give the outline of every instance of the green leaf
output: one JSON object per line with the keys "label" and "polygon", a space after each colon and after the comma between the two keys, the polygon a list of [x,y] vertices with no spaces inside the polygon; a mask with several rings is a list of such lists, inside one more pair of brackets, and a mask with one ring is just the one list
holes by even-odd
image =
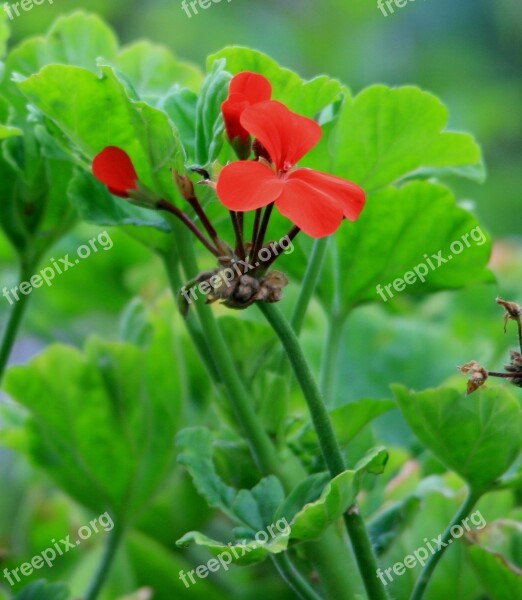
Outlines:
{"label": "green leaf", "polygon": [[134,43],[122,49],[113,65],[122,71],[130,80],[135,90],[142,99],[156,98],[165,94],[171,89],[174,84],[197,93],[203,80],[203,76],[200,70],[195,66],[177,59],[168,48],[143,40]]}
{"label": "green leaf", "polygon": [[111,61],[116,55],[118,48],[118,41],[112,28],[96,14],[76,11],[71,14],[57,19],[50,29],[46,37],[46,64],[57,63],[74,65],[88,69],[95,69],[98,57]]}
{"label": "green leaf", "polygon": [[424,445],[432,451],[439,460],[466,480],[476,493],[487,490],[497,479],[507,471],[522,450],[522,440],[519,434],[522,426],[522,410],[518,401],[506,388],[480,389],[471,396],[450,388],[437,388],[415,393],[397,384],[392,387],[401,410],[411,428]]}
{"label": "green leaf", "polygon": [[292,110],[314,119],[322,109],[336,100],[341,92],[341,87],[340,83],[325,76],[321,76],[305,82],[296,74],[290,70],[279,66],[276,61],[261,52],[247,48],[234,46],[225,48],[214,55],[209,56],[207,64],[209,70],[224,59],[226,70],[234,75],[243,71],[250,71],[262,74],[269,79],[273,87],[273,98],[284,103]]}
{"label": "green leaf", "polygon": [[168,93],[158,104],[158,107],[165,111],[175,125],[188,157],[190,161],[195,161],[196,127],[196,116],[198,97],[196,94],[187,89],[176,89]]}
{"label": "green leaf", "polygon": [[118,43],[113,31],[99,16],[81,11],[76,11],[69,15],[58,18],[49,30],[45,37],[35,37],[25,40],[11,51],[7,57],[5,66],[6,74],[0,88],[5,93],[9,95],[11,102],[15,105],[20,117],[25,114],[25,101],[11,80],[13,75],[28,77],[35,73],[47,64],[69,64],[97,71],[97,59],[101,57],[109,61],[115,59],[117,53]]}
{"label": "green leaf", "polygon": [[448,121],[448,110],[436,97],[415,87],[390,88],[380,85],[368,87],[354,99],[347,97],[340,112],[338,123],[331,138],[334,173],[360,184],[369,195],[378,189],[407,177],[451,174],[465,176],[482,181],[485,175],[480,149],[470,134],[445,131]]}
{"label": "green leaf", "polygon": [[241,566],[247,566],[264,561],[271,554],[277,554],[287,549],[289,539],[287,535],[280,534],[268,539],[267,543],[262,544],[254,540],[246,541],[242,543],[226,545],[210,538],[200,532],[194,531],[186,534],[175,543],[180,547],[186,547],[192,544],[203,547],[217,557],[223,554],[223,563],[234,564]]}
{"label": "green leaf", "polygon": [[213,453],[212,444],[212,434],[208,429],[201,427],[183,429],[176,435],[176,444],[180,450],[177,459],[178,463],[185,466],[193,479],[195,487],[211,507],[218,508],[231,517],[236,518],[231,508],[237,491],[223,482],[217,474],[212,458]]}
{"label": "green leaf", "polygon": [[[160,193],[165,192],[172,196],[174,189],[170,168],[182,169],[184,158],[175,130],[164,113],[141,102],[132,102],[128,97],[122,84],[108,67],[102,67],[102,78],[82,68],[51,64],[18,85],[31,102],[35,104],[47,117],[54,121],[79,150],[83,158],[90,163],[96,154],[109,145],[121,147],[131,156],[142,183]],[[78,97],[83,98],[83,102],[78,102]],[[75,94],[70,93],[74,88]]]}
{"label": "green leaf", "polygon": [[104,343],[93,339],[87,345],[84,353],[63,345],[51,346],[27,365],[11,368],[5,378],[5,390],[30,411],[28,425],[31,435],[31,454],[34,461],[47,472],[61,488],[80,503],[98,513],[108,510],[115,520],[127,520],[147,504],[172,466],[174,450],[173,438],[181,406],[173,400],[179,396],[178,376],[172,368],[176,358],[166,350],[173,343],[158,333],[147,349],[142,350],[127,344]]}
{"label": "green leaf", "polygon": [[421,500],[418,496],[412,495],[388,507],[371,520],[368,524],[368,530],[376,553],[379,555],[383,554],[394,542],[398,537],[410,524],[420,509]]}
{"label": "green leaf", "polygon": [[45,162],[40,155],[40,149],[35,139],[30,134],[19,138],[12,138],[4,143],[4,153],[9,160],[0,159],[0,190],[3,200],[0,215],[0,226],[26,266],[34,268],[41,257],[50,246],[70,229],[76,220],[76,213],[68,203],[66,191],[72,168],[70,164],[58,161]]}
{"label": "green leaf", "polygon": [[39,580],[32,583],[15,596],[14,600],[68,600],[70,597],[70,593],[68,587],[63,583],[56,583],[50,584],[43,580]]}
{"label": "green leaf", "polygon": [[[367,473],[377,474],[382,473],[388,458],[388,453],[382,446],[374,449],[356,465],[355,469],[345,471],[324,485],[324,476],[314,475],[296,487],[278,510],[276,517],[285,518],[290,525],[291,531],[290,538],[294,540],[309,540],[317,538],[353,504],[359,491],[363,476]],[[313,498],[322,487],[319,498]],[[295,513],[297,506],[302,507]]]}
{"label": "green leaf", "polygon": [[478,545],[474,545],[467,549],[467,555],[480,581],[489,595],[496,600],[511,600],[522,597],[522,571],[514,565],[507,562],[503,556],[497,553],[491,552],[484,548]]}
{"label": "green leaf", "polygon": [[228,88],[231,77],[224,67],[224,61],[215,61],[211,71],[205,79],[196,107],[196,136],[195,159],[198,164],[202,166],[207,165],[217,158],[223,144],[224,123],[221,113],[221,106],[228,94]]}
{"label": "green leaf", "polygon": [[80,217],[87,222],[103,226],[130,225],[140,227],[151,227],[165,233],[171,231],[170,226],[163,218],[159,212],[132,205],[131,203],[123,199],[112,196],[105,186],[88,173],[82,170],[76,170],[68,188],[68,195],[72,205],[76,208]]}
{"label": "green leaf", "polygon": [[[451,191],[443,186],[421,181],[408,183],[399,189],[390,187],[371,196],[360,218],[355,223],[344,222],[332,241],[330,254],[327,258],[323,277],[319,284],[318,292],[324,306],[330,313],[339,294],[341,301],[335,310],[345,315],[357,305],[369,302],[393,302],[402,294],[427,294],[446,289],[454,289],[475,283],[492,281],[493,277],[486,268],[491,250],[491,243],[472,214],[457,205]],[[303,267],[296,262],[289,261],[289,268],[299,272]]]}

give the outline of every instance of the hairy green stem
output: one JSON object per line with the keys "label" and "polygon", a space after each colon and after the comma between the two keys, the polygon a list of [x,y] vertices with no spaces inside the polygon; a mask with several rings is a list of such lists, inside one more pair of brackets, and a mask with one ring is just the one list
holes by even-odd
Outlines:
{"label": "hairy green stem", "polygon": [[424,596],[431,578],[437,565],[443,556],[447,546],[443,548],[442,544],[446,544],[451,540],[452,536],[451,530],[456,525],[460,524],[463,519],[467,517],[481,496],[481,493],[475,493],[470,490],[465,500],[455,515],[450,524],[443,534],[441,539],[442,543],[440,549],[436,553],[431,555],[424,567],[411,595],[410,600],[421,600]]}
{"label": "hairy green stem", "polygon": [[[345,470],[345,464],[327,409],[303,352],[295,332],[275,305],[258,303],[259,307],[281,341],[292,366],[297,380],[302,390],[307,403],[318,439],[323,457],[332,477],[336,477]],[[357,507],[354,505],[346,515],[345,519],[357,562],[369,597],[373,600],[383,600],[387,598],[387,594],[383,584],[376,576],[377,562],[366,527]]]}
{"label": "hairy green stem", "polygon": [[123,529],[119,529],[117,523],[110,533],[105,550],[97,571],[93,579],[90,584],[85,596],[85,600],[96,600],[104,585],[109,574],[118,550],[121,541],[123,537]]}
{"label": "hairy green stem", "polygon": [[[3,335],[0,347],[0,382],[1,382],[18,333],[29,301],[30,296],[26,295],[21,295],[19,300],[13,305],[9,314]],[[23,268],[20,271],[20,281],[25,281],[30,278],[32,270]]]}

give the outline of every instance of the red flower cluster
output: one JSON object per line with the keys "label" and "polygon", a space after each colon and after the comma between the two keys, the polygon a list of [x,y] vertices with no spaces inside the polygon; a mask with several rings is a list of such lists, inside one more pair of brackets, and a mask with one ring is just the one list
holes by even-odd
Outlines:
{"label": "red flower cluster", "polygon": [[[250,155],[252,138],[256,140],[256,158],[252,160],[240,160],[223,167],[217,183],[217,196],[229,210],[239,213],[275,206],[302,231],[316,239],[333,234],[345,218],[353,221],[358,218],[365,204],[365,192],[355,184],[342,178],[308,168],[298,168],[297,163],[321,140],[322,128],[313,120],[295,113],[279,102],[271,99],[272,89],[270,82],[259,74],[244,71],[232,79],[227,100],[222,104],[222,111],[229,140],[247,159]],[[115,195],[129,199],[131,191],[143,193],[145,189],[138,181],[138,176],[130,158],[124,150],[109,145],[93,161],[93,173]],[[158,204],[149,202],[142,205],[158,208]],[[212,226],[209,230],[215,235]]]}
{"label": "red flower cluster", "polygon": [[[269,165],[264,161],[240,161],[229,164],[221,172],[217,186],[217,194],[222,203],[231,210],[242,212],[257,209],[274,203],[281,213],[292,221],[307,234],[318,239],[336,232],[344,217],[354,221],[359,217],[365,202],[365,193],[360,187],[341,178],[307,168],[296,168],[297,162],[321,140],[322,130],[316,122],[293,112],[279,102],[265,99],[271,84],[263,77],[252,73],[240,73],[231,82],[229,99],[223,104],[223,111],[228,133],[243,131],[257,139],[266,150],[271,160]],[[242,89],[242,102],[238,100],[237,87]],[[248,85],[252,86],[250,93],[245,89]]]}

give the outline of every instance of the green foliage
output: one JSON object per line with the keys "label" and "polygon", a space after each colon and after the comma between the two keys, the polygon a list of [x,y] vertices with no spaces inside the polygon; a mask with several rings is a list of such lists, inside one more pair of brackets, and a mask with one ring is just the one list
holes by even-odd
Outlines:
{"label": "green foliage", "polygon": [[383,187],[409,177],[426,177],[452,174],[483,179],[485,174],[479,146],[469,134],[444,131],[448,121],[448,111],[441,101],[432,95],[413,87],[389,88],[385,86],[371,86],[352,99],[347,97],[339,114],[337,126],[331,136],[331,154],[335,174],[345,177],[358,183],[370,194]]}
{"label": "green foliage", "polygon": [[[233,561],[240,565],[248,565],[263,560],[272,553],[278,553],[286,550],[289,541],[298,542],[316,539],[353,504],[361,486],[361,481],[365,473],[379,474],[383,472],[388,458],[388,452],[382,448],[376,448],[360,461],[353,470],[346,471],[330,481],[326,474],[313,475],[297,486],[286,499],[280,482],[273,476],[262,479],[252,490],[236,490],[224,483],[218,474],[213,463],[212,435],[208,430],[201,428],[192,428],[181,431],[176,439],[181,450],[177,460],[188,469],[200,494],[204,496],[209,505],[219,509],[240,525],[247,528],[242,530],[251,536],[283,520],[286,526],[274,536],[264,545],[255,540],[237,545],[238,555]],[[225,549],[226,545],[215,541],[198,532],[189,532],[177,542],[180,547],[192,543],[205,547],[216,556]]]}
{"label": "green foliage", "polygon": [[515,566],[508,563],[502,555],[488,551],[488,550],[477,545],[474,545],[468,549],[468,556],[473,567],[488,593],[497,600],[510,600],[522,596],[522,574]]}
{"label": "green foliage", "polygon": [[33,460],[41,467],[72,497],[99,514],[107,510],[118,520],[130,519],[150,500],[173,463],[173,436],[182,406],[171,401],[176,395],[179,383],[168,367],[172,358],[163,349],[164,339],[160,335],[145,351],[126,344],[114,344],[93,340],[88,343],[84,354],[67,346],[54,345],[28,365],[11,369],[6,377],[5,388],[16,400],[29,409],[30,451]]}
{"label": "green foliage", "polygon": [[522,441],[518,433],[522,425],[522,410],[519,403],[512,393],[503,388],[480,389],[472,396],[468,396],[454,389],[448,388],[440,388],[414,393],[401,386],[393,386],[397,401],[409,425],[425,446],[431,450],[447,467],[453,470],[466,480],[474,491],[481,492],[486,490],[502,475],[508,470],[520,453],[522,446]]}
{"label": "green foliage", "polygon": [[[521,405],[506,388],[481,389],[470,398],[447,386],[414,392],[401,385],[392,386],[397,401],[370,399],[385,397],[390,382],[436,385],[447,375],[447,361],[477,341],[478,353],[497,359],[503,343],[483,343],[475,324],[486,322],[490,334],[500,327],[487,312],[476,310],[475,296],[439,296],[424,304],[407,298],[494,281],[487,266],[492,244],[453,187],[456,177],[482,182],[485,174],[481,150],[472,135],[448,130],[448,110],[436,97],[415,87],[371,86],[354,96],[341,83],[324,75],[307,81],[258,50],[230,46],[208,57],[206,73],[173,55],[167,48],[142,40],[121,48],[113,30],[98,16],[80,12],[58,19],[46,35],[25,40],[6,55],[0,91],[0,226],[29,276],[54,244],[68,234],[78,218],[97,225],[119,227],[145,246],[142,263],[135,264],[131,240],[116,249],[112,272],[85,265],[85,279],[103,298],[88,308],[73,333],[64,319],[59,332],[45,323],[46,313],[36,319],[46,338],[81,340],[93,328],[121,338],[121,343],[91,338],[81,352],[68,344],[52,344],[26,365],[10,368],[3,388],[18,405],[2,411],[1,438],[4,445],[30,457],[59,489],[91,512],[108,512],[129,529],[117,589],[151,586],[157,600],[194,596],[181,583],[177,573],[231,548],[213,538],[226,537],[222,520],[211,509],[224,513],[235,526],[233,563],[254,564],[286,551],[306,578],[317,569],[307,551],[332,536],[346,511],[359,500],[382,565],[391,565],[445,529],[456,510],[464,479],[476,496],[495,489],[503,517],[520,496]],[[186,209],[171,171],[185,172],[194,162],[214,174],[233,156],[225,136],[221,108],[233,74],[246,70],[264,74],[273,84],[273,97],[323,125],[323,140],[300,164],[358,182],[367,191],[367,205],[357,223],[345,222],[331,242],[315,295],[324,311],[313,302],[302,338],[316,368],[323,346],[318,331],[327,322],[335,334],[355,308],[363,304],[378,304],[352,314],[341,361],[329,346],[322,363],[337,369],[342,405],[329,411],[336,437],[352,467],[333,478],[323,472],[317,434],[305,414],[302,399],[282,368],[271,330],[250,311],[241,318],[219,308],[219,329],[241,386],[248,388],[248,402],[286,471],[296,468],[293,490],[283,478],[260,473],[248,453],[253,441],[237,437],[237,415],[225,401],[226,377],[211,364],[212,386],[191,345],[196,341],[203,357],[215,359],[209,333],[191,310],[188,335],[177,333],[183,325],[165,294],[152,318],[147,310],[162,293],[167,279],[154,254],[167,258],[173,293],[181,278],[196,276],[192,251],[161,214],[113,197],[90,173],[93,156],[110,144],[127,150],[145,187]],[[441,563],[425,598],[476,598],[485,593],[502,599],[520,596],[520,540],[515,531],[505,535],[513,556],[504,547],[495,552],[481,539],[468,548],[456,543]],[[211,600],[227,597],[236,589],[244,597],[259,597],[259,581],[244,575],[227,582],[232,573],[198,582],[198,593]],[[282,260],[292,278],[286,307],[297,301],[312,242],[300,236],[296,253]],[[10,457],[1,456],[0,484],[6,490],[0,534],[16,520],[18,490],[34,473],[13,483],[8,477]],[[65,600],[70,594],[63,585],[34,582],[15,598]],[[226,212],[209,185],[197,192],[223,237]],[[78,589],[90,574],[97,549],[86,561],[79,549],[74,574],[68,564],[62,567]],[[448,260],[399,292],[393,284],[422,264],[438,263],[438,253]],[[419,573],[418,567],[389,585],[395,598],[407,599]],[[254,534],[284,520],[289,526],[261,545]],[[32,543],[47,544],[50,528],[37,528]],[[322,587],[331,598],[341,596],[324,584],[325,564],[319,564]],[[89,303],[94,291],[75,303],[74,317]],[[390,286],[395,295],[384,303],[377,286]],[[30,513],[29,525],[41,516],[25,503],[19,514]],[[4,15],[0,27],[0,52],[8,37]],[[285,218],[274,217],[275,232],[289,229]],[[119,329],[113,324],[115,310],[125,306]],[[516,290],[520,273],[511,272],[508,283]],[[35,481],[41,494],[49,493],[49,482]],[[58,295],[46,301],[64,313]],[[263,570],[263,594],[273,595]],[[179,466],[176,471],[174,439],[177,432]],[[464,243],[461,253],[449,248],[453,242]],[[183,273],[178,273],[178,256],[185,258]],[[67,243],[82,238],[77,229]],[[197,255],[207,269],[214,263]],[[101,600],[110,600],[111,585]],[[7,557],[11,566],[20,556]]]}
{"label": "green foliage", "polygon": [[55,584],[50,584],[42,580],[33,583],[28,586],[13,599],[16,600],[66,600],[70,597],[68,589],[66,585],[61,583]]}

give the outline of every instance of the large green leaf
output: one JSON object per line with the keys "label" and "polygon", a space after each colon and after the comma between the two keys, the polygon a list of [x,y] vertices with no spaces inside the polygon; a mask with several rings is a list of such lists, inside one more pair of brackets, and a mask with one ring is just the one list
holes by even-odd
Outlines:
{"label": "large green leaf", "polygon": [[323,108],[336,100],[341,92],[341,86],[339,82],[324,76],[317,77],[309,81],[305,81],[292,71],[278,65],[276,61],[259,51],[243,47],[228,47],[208,57],[208,66],[209,70],[219,61],[224,59],[226,70],[235,75],[242,71],[250,71],[262,74],[269,79],[273,87],[273,98],[284,103],[291,109],[313,119]]}
{"label": "large green leaf", "polygon": [[[336,304],[335,310],[344,315],[359,304],[370,302],[394,302],[403,294],[426,294],[445,289],[454,289],[475,283],[492,281],[493,277],[486,268],[491,250],[491,242],[472,214],[457,205],[451,191],[446,187],[428,182],[409,182],[400,188],[389,187],[371,196],[359,220],[355,223],[345,222],[332,240],[323,275],[319,283],[318,294],[329,313]],[[288,265],[297,276],[302,276],[303,265],[297,259]]]}
{"label": "large green leaf", "polygon": [[451,388],[439,388],[426,390],[422,392],[413,392],[401,386],[395,385],[393,389],[401,410],[411,428],[424,445],[432,451],[438,459],[468,482],[474,491],[478,493],[486,490],[502,475],[507,471],[522,450],[522,440],[520,433],[522,426],[522,410],[518,401],[508,389],[499,387],[478,390],[472,397]]}
{"label": "large green leaf", "polygon": [[[102,78],[82,68],[57,65],[52,65],[19,84],[25,94],[64,134],[78,155],[78,160],[87,166],[96,154],[106,146],[115,145],[125,149],[131,156],[142,183],[153,189],[160,195],[171,199],[176,197],[178,193],[173,183],[171,169],[183,169],[184,153],[175,130],[165,113],[141,102],[132,102],[111,68],[102,67]],[[170,228],[160,215],[145,212],[118,199],[109,199],[107,194],[95,183],[91,183],[79,174],[72,183],[70,191],[74,204],[82,214],[97,224],[110,224],[151,226],[167,232]],[[86,193],[91,186],[97,192],[91,201],[91,195]]]}
{"label": "large green leaf", "polygon": [[332,135],[331,149],[335,174],[354,181],[363,187],[368,194],[380,188],[410,176],[419,176],[455,174],[482,180],[484,175],[480,149],[470,134],[445,131],[448,120],[448,110],[435,96],[414,87],[390,88],[380,85],[367,88],[353,99],[347,97],[339,114],[338,123]]}
{"label": "large green leaf", "polygon": [[105,343],[94,339],[87,344],[84,354],[72,348],[61,345],[51,346],[27,365],[12,368],[6,375],[5,390],[28,409],[32,457],[56,482],[59,486],[79,502],[97,512],[109,511],[113,518],[121,520],[132,516],[150,500],[173,463],[174,446],[173,439],[180,410],[178,375],[172,368],[176,358],[167,349],[173,344],[160,331],[147,349],[142,350],[128,344]]}
{"label": "large green leaf", "polygon": [[25,101],[11,81],[12,75],[30,76],[46,65],[54,63],[74,65],[95,71],[98,57],[110,61],[116,58],[118,42],[112,29],[99,16],[81,11],[77,11],[69,15],[58,18],[49,30],[46,36],[33,37],[25,40],[11,51],[7,57],[5,66],[6,74],[0,88],[4,94],[8,94],[12,103],[16,106],[22,116],[25,112]]}

